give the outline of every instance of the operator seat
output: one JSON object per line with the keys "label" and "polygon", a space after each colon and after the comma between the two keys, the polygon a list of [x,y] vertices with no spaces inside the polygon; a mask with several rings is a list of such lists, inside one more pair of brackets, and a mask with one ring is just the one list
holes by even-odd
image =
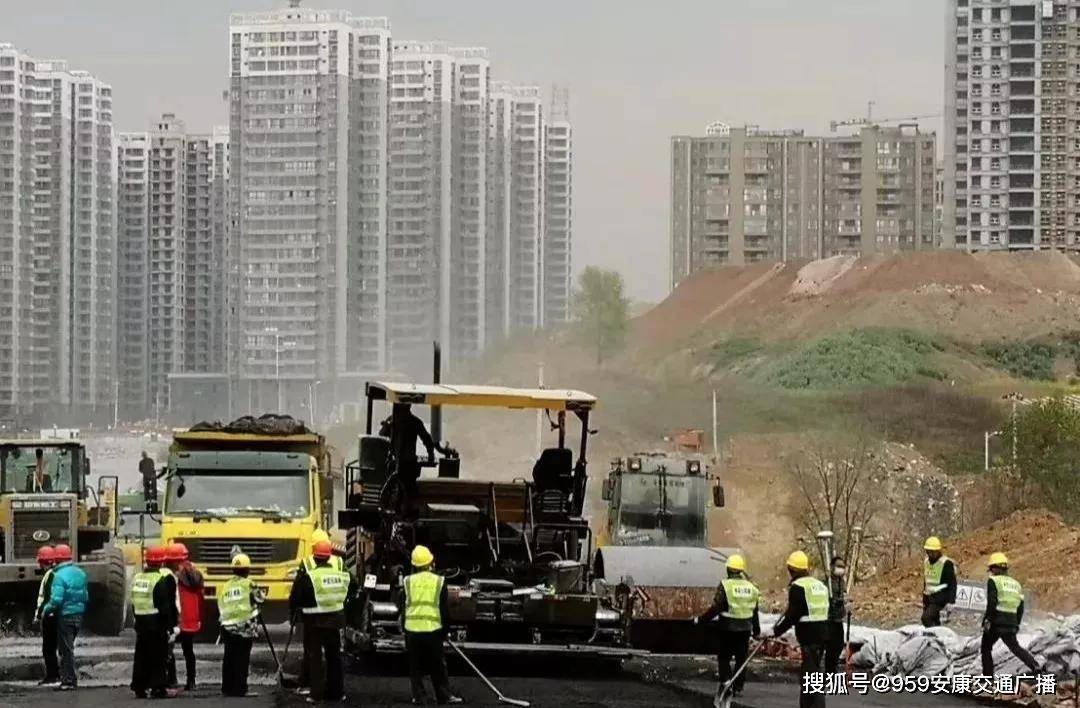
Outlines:
{"label": "operator seat", "polygon": [[573,486],[573,468],[572,451],[568,448],[548,448],[543,451],[533,467],[534,497],[534,505],[538,518],[568,515],[570,496]]}

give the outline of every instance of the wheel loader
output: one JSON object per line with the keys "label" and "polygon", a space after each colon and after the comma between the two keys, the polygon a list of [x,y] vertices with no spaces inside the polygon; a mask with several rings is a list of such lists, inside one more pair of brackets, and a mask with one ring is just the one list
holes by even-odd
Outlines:
{"label": "wheel loader", "polygon": [[118,479],[114,476],[100,476],[96,490],[87,484],[91,469],[85,446],[77,440],[0,440],[0,613],[7,623],[3,630],[22,634],[28,631],[35,611],[37,593],[42,573],[35,562],[40,546],[66,544],[72,548],[74,557],[88,577],[90,600],[85,617],[85,627],[95,634],[114,636],[123,631],[126,615],[126,581],[124,557],[115,542],[118,521],[117,494]]}

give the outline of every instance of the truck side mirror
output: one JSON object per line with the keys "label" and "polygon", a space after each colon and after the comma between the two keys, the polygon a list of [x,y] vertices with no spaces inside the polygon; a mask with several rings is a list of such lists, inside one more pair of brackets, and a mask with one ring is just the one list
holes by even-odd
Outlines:
{"label": "truck side mirror", "polygon": [[607,501],[611,501],[613,494],[613,480],[610,478],[606,478],[608,479],[603,480],[602,487],[602,500]]}
{"label": "truck side mirror", "polygon": [[725,495],[723,486],[718,484],[712,488],[713,503],[716,508],[723,508],[725,505]]}

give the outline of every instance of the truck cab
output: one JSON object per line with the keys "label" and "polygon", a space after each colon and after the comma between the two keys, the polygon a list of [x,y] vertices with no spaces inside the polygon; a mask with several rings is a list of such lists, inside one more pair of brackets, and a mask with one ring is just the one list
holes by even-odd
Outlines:
{"label": "truck cab", "polygon": [[329,530],[332,488],[329,477],[329,453],[322,437],[309,431],[287,435],[229,431],[228,427],[218,430],[197,430],[176,432],[168,459],[161,523],[161,538],[164,543],[183,542],[188,548],[192,563],[204,574],[208,615],[215,616],[217,594],[232,575],[230,564],[233,556],[244,552],[252,561],[250,579],[267,594],[264,615],[277,621],[286,617],[289,592],[302,559],[311,552],[311,536],[316,529]]}

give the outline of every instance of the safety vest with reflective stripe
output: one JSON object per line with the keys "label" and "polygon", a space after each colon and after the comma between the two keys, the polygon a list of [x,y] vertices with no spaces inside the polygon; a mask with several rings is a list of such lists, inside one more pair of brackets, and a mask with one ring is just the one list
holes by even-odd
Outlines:
{"label": "safety vest with reflective stripe", "polygon": [[1016,580],[1010,576],[1004,575],[992,575],[991,579],[995,586],[997,591],[997,604],[996,608],[997,612],[1012,614],[1016,614],[1024,598],[1021,584]]}
{"label": "safety vest with reflective stripe", "polygon": [[828,620],[829,596],[828,589],[824,583],[815,578],[804,576],[794,580],[794,584],[802,588],[807,606],[808,614],[797,621],[801,623],[822,622]]}
{"label": "safety vest with reflective stripe", "polygon": [[444,577],[429,571],[422,571],[406,577],[404,582],[405,594],[405,628],[406,632],[425,633],[439,631],[442,627],[442,622],[439,605],[439,601],[444,583]]}
{"label": "safety vest with reflective stripe", "polygon": [[303,614],[326,614],[343,611],[348,592],[350,581],[350,575],[346,572],[335,569],[328,565],[315,567],[309,574],[314,591],[317,606],[303,609]]}
{"label": "safety vest with reflective stripe", "polygon": [[757,587],[749,581],[743,578],[729,578],[722,581],[722,585],[727,599],[728,608],[725,612],[721,613],[723,617],[740,620],[752,619],[754,610],[757,606],[760,593]]}
{"label": "safety vest with reflective stripe", "polygon": [[165,575],[158,570],[149,570],[138,574],[133,578],[131,593],[133,609],[136,616],[158,615],[158,609],[154,606],[153,593],[156,585],[164,579]]}
{"label": "safety vest with reflective stripe", "polygon": [[952,560],[945,556],[941,556],[935,563],[931,564],[928,560],[924,560],[924,595],[929,596],[946,589],[948,587],[941,583],[942,574],[946,563]]}
{"label": "safety vest with reflective stripe", "polygon": [[[335,570],[340,571],[344,570],[344,563],[342,557],[331,555],[328,566]],[[309,555],[303,559],[303,566],[309,574],[318,566],[313,555]]]}
{"label": "safety vest with reflective stripe", "polygon": [[54,566],[47,569],[43,575],[39,587],[36,610],[39,615],[45,603],[45,590],[55,570],[55,566]]}
{"label": "safety vest with reflective stripe", "polygon": [[222,626],[235,626],[246,622],[255,616],[256,612],[251,602],[252,583],[250,579],[234,575],[223,587],[217,599],[220,622]]}

